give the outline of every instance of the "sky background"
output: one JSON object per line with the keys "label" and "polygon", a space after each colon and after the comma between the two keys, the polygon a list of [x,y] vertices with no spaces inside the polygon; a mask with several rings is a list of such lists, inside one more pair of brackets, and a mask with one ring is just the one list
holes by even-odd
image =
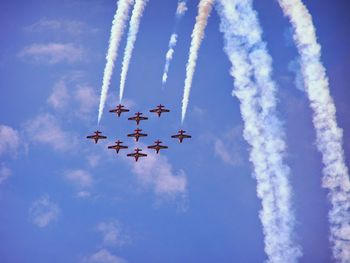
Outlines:
{"label": "sky background", "polygon": [[[168,41],[173,29],[177,0],[150,0],[142,19],[127,79],[123,101],[132,111],[118,119],[107,111],[118,103],[120,66],[125,44],[125,36],[121,44],[105,111],[99,128],[109,139],[96,145],[84,138],[98,128],[96,124],[100,89],[111,25],[117,2],[106,0],[87,1],[71,0],[13,1],[0,1],[0,137],[0,261],[5,263],[88,262],[121,263],[146,262],[160,263],[197,262],[207,263],[262,262],[266,259],[261,224],[258,215],[262,205],[256,195],[256,182],[252,175],[252,166],[249,160],[249,148],[242,136],[243,123],[240,116],[238,100],[231,96],[233,81],[229,74],[230,64],[223,51],[223,39],[219,29],[220,20],[214,9],[209,20],[194,78],[186,120],[181,126],[181,105],[185,70],[198,1],[188,0],[188,10],[178,28],[179,37],[165,90],[160,87]],[[297,221],[295,235],[303,250],[302,262],[332,263],[328,234],[327,214],[329,209],[326,190],[321,187],[322,168],[321,157],[315,146],[315,136],[308,102],[298,75],[297,52],[292,40],[290,25],[275,0],[254,2],[264,33],[263,37],[273,59],[274,79],[278,85],[279,115],[284,124],[288,148],[286,160],[290,167],[295,215]],[[349,84],[350,50],[349,3],[345,0],[308,1],[304,1],[313,16],[323,57],[337,111],[338,125],[344,129],[344,149],[348,168],[350,151]],[[125,151],[118,156],[105,148],[119,138],[132,148],[137,145],[142,148],[160,138],[169,148],[158,156],[145,150],[150,155],[136,164],[125,156]],[[144,112],[150,119],[139,126],[150,135],[136,144],[125,136],[137,126],[126,118],[138,110]],[[182,127],[194,137],[181,144],[169,137]],[[159,118],[146,112],[161,102],[172,111]]]}

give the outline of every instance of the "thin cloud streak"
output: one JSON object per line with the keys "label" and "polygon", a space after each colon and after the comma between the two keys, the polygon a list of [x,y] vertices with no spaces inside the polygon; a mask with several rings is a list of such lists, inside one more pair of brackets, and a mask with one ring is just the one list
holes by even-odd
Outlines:
{"label": "thin cloud streak", "polygon": [[107,62],[106,63],[103,76],[103,81],[101,90],[101,94],[99,107],[98,118],[98,124],[100,123],[105,105],[113,71],[115,65],[115,61],[117,57],[119,45],[124,32],[126,22],[128,18],[129,14],[129,10],[134,1],[132,0],[119,0],[117,10],[113,20],[112,25],[108,49],[106,57]]}
{"label": "thin cloud streak", "polygon": [[31,62],[43,63],[50,64],[56,64],[62,62],[74,63],[75,62],[82,61],[84,58],[84,54],[85,52],[83,48],[74,44],[70,43],[50,43],[46,44],[33,44],[24,48],[19,52],[18,56],[26,61]]}
{"label": "thin cloud streak", "polygon": [[295,221],[291,205],[291,190],[289,184],[289,167],[285,165],[283,159],[285,152],[284,132],[279,121],[276,116],[276,89],[275,84],[271,78],[272,62],[264,43],[261,38],[262,33],[257,16],[253,9],[251,0],[221,0],[219,8],[221,19],[221,30],[224,34],[225,42],[225,50],[232,64],[231,73],[235,80],[233,93],[240,101],[241,112],[244,122],[244,137],[251,146],[250,159],[254,165],[254,171],[257,182],[257,193],[262,202],[263,207],[260,213],[265,239],[265,251],[268,256],[269,262],[296,262],[301,255],[301,249],[294,243],[293,234]]}
{"label": "thin cloud streak", "polygon": [[29,209],[29,216],[33,224],[37,225],[38,227],[43,228],[47,226],[53,221],[57,220],[58,217],[60,213],[60,209],[58,205],[50,200],[50,197],[47,195],[45,195],[34,201]]}
{"label": "thin cloud streak", "polygon": [[301,58],[301,69],[303,77],[305,89],[310,102],[310,106],[313,111],[313,122],[316,132],[316,141],[318,150],[321,152],[324,166],[323,173],[323,187],[329,189],[329,198],[332,205],[329,215],[330,231],[330,241],[332,245],[333,255],[337,262],[346,263],[350,263],[350,186],[349,173],[345,161],[343,146],[343,131],[338,126],[336,119],[336,110],[333,99],[330,94],[328,79],[326,75],[326,71],[321,61],[321,47],[317,42],[316,31],[312,21],[312,17],[307,8],[300,0],[278,0],[284,14],[290,21],[294,30],[294,40]]}

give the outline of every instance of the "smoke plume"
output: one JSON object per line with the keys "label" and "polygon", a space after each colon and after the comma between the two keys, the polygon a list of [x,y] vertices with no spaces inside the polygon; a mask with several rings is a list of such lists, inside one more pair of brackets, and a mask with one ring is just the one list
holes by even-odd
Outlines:
{"label": "smoke plume", "polygon": [[186,4],[187,0],[180,0],[178,3],[176,12],[175,25],[174,30],[170,38],[168,46],[168,50],[166,54],[166,60],[165,64],[162,78],[162,82],[163,86],[165,85],[168,77],[168,73],[171,61],[172,61],[175,47],[177,43],[178,33],[177,35],[177,31],[178,23],[179,25],[181,19],[187,10],[187,8]]}
{"label": "smoke plume", "polygon": [[126,22],[127,21],[130,7],[133,3],[133,0],[119,0],[117,8],[112,24],[111,32],[110,36],[109,45],[106,57],[106,63],[103,76],[103,84],[102,84],[100,100],[98,118],[98,125],[102,117],[103,112],[107,97],[108,91],[110,84],[115,61],[117,57],[118,48],[123,34]]}
{"label": "smoke plume", "polygon": [[198,14],[196,18],[196,22],[191,36],[192,36],[191,44],[190,48],[188,61],[186,67],[186,76],[184,86],[184,91],[182,103],[182,122],[184,121],[186,113],[189,100],[190,91],[192,83],[194,73],[198,56],[198,52],[202,41],[204,37],[204,31],[206,27],[208,18],[212,9],[213,4],[215,0],[200,0],[198,7]]}
{"label": "smoke plume", "polygon": [[346,263],[350,263],[350,183],[348,169],[346,166],[342,144],[343,141],[342,130],[338,127],[336,119],[336,109],[332,98],[330,94],[329,85],[325,69],[321,62],[321,48],[317,41],[316,34],[311,15],[304,4],[299,0],[279,0],[279,4],[290,21],[294,30],[294,37],[301,59],[301,64],[304,83],[313,113],[313,122],[316,132],[316,140],[318,149],[321,153],[324,166],[323,173],[323,186],[329,190],[329,198],[332,206],[329,213],[330,231],[330,241],[332,245],[333,255],[337,262]]}
{"label": "smoke plume", "polygon": [[127,43],[124,52],[124,56],[122,64],[122,68],[120,82],[120,93],[119,95],[120,101],[122,100],[125,86],[126,79],[129,67],[132,54],[137,36],[139,29],[140,22],[143,14],[143,12],[148,1],[149,0],[135,0],[135,4],[132,13],[129,26],[129,30],[127,39]]}
{"label": "smoke plume", "polygon": [[276,106],[276,86],[271,76],[272,70],[272,60],[261,37],[262,34],[257,15],[253,10],[251,0],[220,0],[218,9],[221,17],[221,30],[224,34],[225,44],[224,48],[232,65],[231,74],[234,78],[234,89],[233,93],[240,101],[241,114],[244,121],[244,137],[251,146],[250,159],[254,166],[254,174],[257,181],[257,193],[262,202],[262,208],[260,214],[265,240],[265,251],[270,263],[296,262],[301,253],[300,249],[293,241],[294,219],[291,202],[291,189],[289,184],[290,168],[284,164],[284,157],[286,148],[283,129],[277,117]]}

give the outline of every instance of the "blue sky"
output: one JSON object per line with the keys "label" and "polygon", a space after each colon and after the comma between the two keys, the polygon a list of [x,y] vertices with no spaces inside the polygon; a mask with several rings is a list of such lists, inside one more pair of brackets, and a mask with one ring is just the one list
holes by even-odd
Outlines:
{"label": "blue sky", "polygon": [[[249,160],[249,148],[242,136],[243,123],[240,114],[238,100],[231,95],[233,81],[229,73],[230,64],[223,51],[223,39],[219,29],[220,20],[214,9],[210,17],[195,73],[186,121],[181,126],[181,103],[190,38],[195,19],[197,1],[188,0],[188,10],[178,28],[179,39],[165,89],[160,88],[165,55],[173,28],[177,0],[150,0],[142,19],[126,83],[124,98],[132,113],[138,111],[146,112],[159,103],[165,104],[172,111],[160,119],[148,114],[150,120],[140,125],[150,136],[137,145],[144,147],[159,138],[170,147],[159,156],[152,155],[137,164],[105,148],[117,138],[134,148],[134,143],[125,136],[136,127],[125,117],[118,119],[107,111],[118,102],[120,68],[125,40],[121,44],[105,111],[100,128],[108,137],[108,141],[95,145],[84,138],[96,128],[99,96],[111,24],[116,7],[115,1],[1,1],[0,6],[1,13],[0,72],[0,135],[0,262],[56,262],[222,262],[263,262],[265,258],[262,229],[258,215],[261,205],[256,195],[256,182],[252,175],[252,166]],[[297,51],[291,39],[290,25],[284,17],[276,1],[255,1],[254,6],[258,13],[268,49],[273,59],[274,79],[278,85],[279,115],[284,124],[288,148],[286,161],[290,165],[294,208],[297,222],[295,235],[303,250],[300,262],[332,262],[328,234],[327,214],[329,209],[326,190],[321,187],[322,168],[321,157],[315,146],[315,134],[306,95],[295,79],[298,69],[296,65]],[[345,0],[337,1],[304,1],[313,16],[336,107],[339,126],[344,130],[344,146],[346,161],[349,167],[350,135],[348,69],[350,65],[348,4]],[[194,137],[180,145],[169,137],[181,127]]]}

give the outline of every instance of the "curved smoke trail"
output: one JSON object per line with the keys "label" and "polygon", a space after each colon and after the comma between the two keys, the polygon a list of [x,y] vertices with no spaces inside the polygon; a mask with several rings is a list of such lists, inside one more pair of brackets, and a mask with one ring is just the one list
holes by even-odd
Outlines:
{"label": "curved smoke trail", "polygon": [[123,95],[125,86],[126,78],[128,71],[132,54],[134,47],[140,23],[143,13],[145,7],[148,1],[149,0],[135,0],[135,4],[132,13],[130,21],[127,43],[124,52],[124,56],[122,64],[122,68],[120,82],[120,92],[119,97],[121,102]]}
{"label": "curved smoke trail", "polygon": [[98,125],[102,117],[103,112],[107,97],[108,91],[110,84],[112,74],[114,67],[114,63],[116,59],[119,46],[122,36],[124,32],[125,24],[128,17],[130,7],[133,3],[134,0],[119,0],[117,8],[112,24],[111,32],[110,36],[109,45],[106,57],[107,62],[106,63],[103,76],[103,84],[102,84],[100,100],[98,118]]}
{"label": "curved smoke trail", "polygon": [[207,21],[213,6],[214,0],[200,0],[198,7],[198,14],[196,18],[196,22],[192,33],[192,37],[189,55],[188,61],[186,67],[186,77],[184,87],[184,91],[182,103],[182,122],[184,121],[186,113],[189,100],[190,91],[192,83],[194,73],[198,56],[198,52],[202,41],[204,37],[204,31],[207,24]]}
{"label": "curved smoke trail", "polygon": [[345,159],[342,144],[343,140],[342,135],[342,130],[338,127],[336,119],[336,109],[332,97],[330,96],[329,85],[325,69],[321,62],[321,48],[317,41],[315,29],[312,20],[312,18],[305,5],[299,0],[279,0],[279,3],[282,8],[284,13],[289,19],[294,29],[294,37],[301,59],[302,72],[307,93],[313,113],[313,122],[316,132],[317,149],[321,152],[324,166],[323,173],[323,186],[329,189],[329,197],[332,207],[329,213],[330,231],[330,238],[333,248],[333,255],[337,262],[346,263],[350,263],[350,183],[348,169],[345,163]]}
{"label": "curved smoke trail", "polygon": [[172,61],[175,47],[177,43],[178,34],[177,33],[177,28],[180,21],[183,16],[187,10],[187,8],[186,4],[187,0],[180,0],[178,3],[176,13],[176,18],[175,27],[173,32],[170,38],[168,46],[168,50],[166,54],[166,60],[165,64],[162,79],[162,83],[164,87],[168,77],[168,73],[171,61]]}
{"label": "curved smoke trail", "polygon": [[269,262],[278,263],[288,262],[292,263],[297,261],[301,254],[301,250],[293,241],[294,217],[291,207],[291,190],[289,184],[290,171],[288,166],[284,164],[283,158],[285,153],[284,133],[276,114],[276,87],[271,77],[272,67],[272,62],[265,45],[261,38],[262,33],[256,13],[252,10],[252,0],[220,0],[219,12],[221,17],[221,30],[224,34],[225,42],[225,50],[232,64],[231,74],[235,78],[233,94],[240,100],[241,113],[244,121],[244,137],[252,147],[250,155],[250,159],[254,165],[255,178],[257,179],[257,192],[262,201],[262,209],[260,213],[265,239],[265,251],[269,257]]}

